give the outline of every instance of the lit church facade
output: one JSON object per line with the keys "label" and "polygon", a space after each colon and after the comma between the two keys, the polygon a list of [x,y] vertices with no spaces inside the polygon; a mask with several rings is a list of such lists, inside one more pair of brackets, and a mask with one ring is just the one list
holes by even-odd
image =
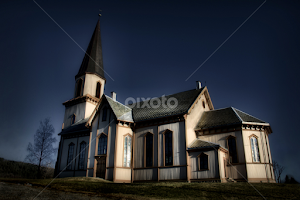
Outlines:
{"label": "lit church facade", "polygon": [[100,22],[98,21],[87,50],[78,73],[75,77],[75,83],[74,98],[63,103],[65,107],[65,113],[59,146],[55,172],[60,177],[72,177],[76,176],[97,177],[116,182],[123,182],[127,183],[143,181],[218,181],[222,182],[235,181],[264,182],[275,182],[268,136],[272,133],[270,124],[237,109],[232,107],[221,109],[214,109],[207,87],[201,87],[201,83],[197,82],[197,88],[156,99],[160,102],[176,99],[176,106],[157,105],[153,106],[139,106],[143,104],[148,105],[151,100],[129,105],[125,105],[117,101],[116,93],[112,92],[110,97],[104,94],[104,89],[106,82],[103,68],[100,27]]}

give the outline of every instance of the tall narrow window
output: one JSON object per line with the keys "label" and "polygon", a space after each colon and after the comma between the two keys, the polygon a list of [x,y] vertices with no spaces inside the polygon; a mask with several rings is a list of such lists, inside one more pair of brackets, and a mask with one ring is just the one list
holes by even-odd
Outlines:
{"label": "tall narrow window", "polygon": [[78,97],[81,96],[82,89],[83,81],[82,79],[79,79],[77,83],[76,96],[74,97]]}
{"label": "tall narrow window", "polygon": [[236,146],[236,138],[232,136],[229,136],[228,139],[228,146],[229,150],[230,162],[233,163],[238,163],[237,151]]}
{"label": "tall narrow window", "polygon": [[99,98],[100,98],[100,89],[101,87],[100,82],[97,82],[96,91],[96,97]]}
{"label": "tall narrow window", "polygon": [[153,134],[149,133],[147,133],[145,137],[145,150],[146,150],[145,154],[146,156],[145,155],[146,163],[146,167],[152,167],[153,165]]}
{"label": "tall narrow window", "polygon": [[198,160],[199,164],[199,170],[208,170],[208,155],[204,153],[202,153],[198,156],[199,162]]}
{"label": "tall narrow window", "polygon": [[126,167],[130,167],[131,157],[131,138],[128,134],[126,137],[125,135],[124,142],[124,154],[123,158],[124,156],[123,166]]}
{"label": "tall narrow window", "polygon": [[78,169],[81,170],[85,169],[84,168],[85,155],[86,141],[85,143],[84,141],[80,143],[80,146],[79,159]]}
{"label": "tall narrow window", "polygon": [[253,136],[250,138],[251,146],[252,156],[253,162],[260,162],[259,150],[258,145],[257,138]]}
{"label": "tall narrow window", "polygon": [[67,170],[72,170],[72,163],[74,151],[74,145],[75,147],[74,143],[70,143],[72,144],[69,144],[68,152],[67,163]]}
{"label": "tall narrow window", "polygon": [[75,123],[76,117],[76,115],[74,113],[71,118],[71,125]]}
{"label": "tall narrow window", "polygon": [[103,110],[102,117],[102,121],[106,121],[107,115],[107,107],[104,107]]}
{"label": "tall narrow window", "polygon": [[167,130],[164,135],[165,149],[164,148],[165,152],[165,166],[168,166],[173,165],[173,151],[172,136],[172,132],[168,130]]}
{"label": "tall narrow window", "polygon": [[105,134],[101,134],[101,135],[98,142],[98,155],[103,155],[107,153],[107,136]]}

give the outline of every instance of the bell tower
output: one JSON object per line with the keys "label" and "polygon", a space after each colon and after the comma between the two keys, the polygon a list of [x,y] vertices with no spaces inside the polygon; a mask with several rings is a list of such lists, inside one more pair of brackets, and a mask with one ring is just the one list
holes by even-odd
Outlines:
{"label": "bell tower", "polygon": [[102,49],[101,41],[100,22],[100,18],[97,23],[91,39],[79,70],[75,78],[75,82],[74,97],[70,100],[63,103],[65,106],[65,112],[63,128],[64,129],[78,122],[82,122],[88,118],[89,118],[104,92],[104,88],[106,81],[104,74],[103,64]]}

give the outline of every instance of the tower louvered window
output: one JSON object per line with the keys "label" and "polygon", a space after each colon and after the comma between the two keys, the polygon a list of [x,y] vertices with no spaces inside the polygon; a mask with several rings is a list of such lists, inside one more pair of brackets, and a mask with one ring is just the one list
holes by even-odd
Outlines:
{"label": "tower louvered window", "polygon": [[96,91],[96,97],[99,98],[100,98],[100,90],[101,86],[100,82],[97,82]]}

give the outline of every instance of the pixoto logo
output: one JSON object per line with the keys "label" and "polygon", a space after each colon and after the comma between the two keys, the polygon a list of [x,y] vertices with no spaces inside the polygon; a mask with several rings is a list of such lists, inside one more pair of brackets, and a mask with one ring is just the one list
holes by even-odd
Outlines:
{"label": "pixoto logo", "polygon": [[161,96],[163,97],[159,97],[149,98],[151,97],[146,98],[140,97],[142,98],[137,97],[139,98],[128,97],[125,101],[125,105],[126,105],[131,108],[151,108],[155,109],[160,108],[168,108],[172,109],[177,107],[178,105],[178,100],[174,97],[165,97],[165,95]]}

